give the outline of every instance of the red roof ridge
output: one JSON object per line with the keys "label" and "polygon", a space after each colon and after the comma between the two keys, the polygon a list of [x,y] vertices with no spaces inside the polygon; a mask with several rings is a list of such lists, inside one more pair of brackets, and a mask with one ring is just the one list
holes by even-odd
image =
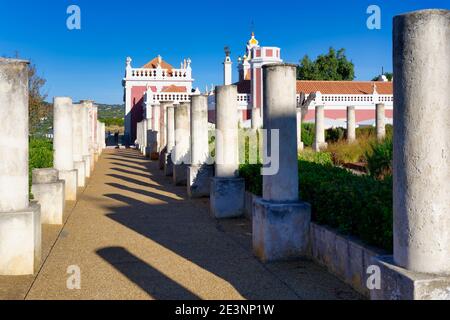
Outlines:
{"label": "red roof ridge", "polygon": [[[146,68],[153,69],[157,68],[158,63],[158,59],[159,57],[157,56],[145,64],[142,68]],[[161,68],[164,69],[169,69],[170,71],[174,67],[162,59],[161,60]]]}

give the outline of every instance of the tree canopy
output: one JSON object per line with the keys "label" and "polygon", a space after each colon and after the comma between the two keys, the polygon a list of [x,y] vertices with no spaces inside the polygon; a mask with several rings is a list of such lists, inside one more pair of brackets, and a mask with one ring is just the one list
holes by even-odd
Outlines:
{"label": "tree canopy", "polygon": [[338,81],[343,80],[354,80],[354,63],[348,60],[345,54],[345,49],[341,48],[337,52],[334,48],[330,47],[328,53],[319,55],[313,62],[306,54],[302,59],[297,69],[297,80],[334,80]]}

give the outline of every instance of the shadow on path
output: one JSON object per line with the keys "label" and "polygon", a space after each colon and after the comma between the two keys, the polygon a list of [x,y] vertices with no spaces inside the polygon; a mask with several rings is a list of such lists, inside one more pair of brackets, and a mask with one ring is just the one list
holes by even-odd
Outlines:
{"label": "shadow on path", "polygon": [[155,299],[165,300],[169,299],[190,300],[198,300],[199,297],[185,288],[181,286],[131,253],[123,247],[108,247],[96,251],[96,253],[130,280],[137,285]]}

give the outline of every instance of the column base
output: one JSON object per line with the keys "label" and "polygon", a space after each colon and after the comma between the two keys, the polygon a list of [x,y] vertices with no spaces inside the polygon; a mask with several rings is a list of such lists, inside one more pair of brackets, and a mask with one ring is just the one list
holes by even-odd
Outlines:
{"label": "column base", "polygon": [[450,276],[441,275],[424,274],[410,271],[395,265],[393,260],[393,256],[380,256],[372,259],[372,264],[380,268],[381,276],[381,288],[370,290],[371,300],[450,300]]}
{"label": "column base", "polygon": [[65,201],[65,181],[59,180],[51,183],[37,184],[33,184],[31,190],[35,200],[40,204],[41,210],[41,224],[59,225],[63,225],[63,217]]}
{"label": "column base", "polygon": [[214,166],[205,164],[203,165],[196,165],[188,166],[187,171],[187,188],[188,196],[191,198],[210,197],[210,186],[211,178],[214,177]]}
{"label": "column base", "polygon": [[65,181],[65,199],[69,201],[75,201],[77,197],[77,170],[71,170],[69,171],[59,171],[59,179]]}
{"label": "column base", "polygon": [[75,161],[74,163],[74,167],[77,171],[77,179],[78,187],[84,187],[86,183],[86,175],[85,171],[86,165],[84,161]]}
{"label": "column base", "polygon": [[22,211],[10,212],[0,212],[0,275],[14,276],[27,275],[33,275],[38,269],[41,262],[41,231],[40,206],[36,203],[32,202],[29,208]]}
{"label": "column base", "polygon": [[95,153],[93,152],[92,151],[90,155],[91,161],[91,167],[90,165],[91,175],[95,167],[95,161],[96,163],[95,157]]}
{"label": "column base", "polygon": [[241,178],[223,178],[213,177],[210,182],[210,203],[212,216],[219,219],[239,217],[244,215],[245,180]]}
{"label": "column base", "polygon": [[150,158],[151,154],[151,152],[152,148],[147,146],[145,149],[145,151],[144,156]]}
{"label": "column base", "polygon": [[167,152],[164,150],[165,151],[161,151],[159,155],[159,166],[160,170],[164,170],[165,166],[166,156]]}
{"label": "column base", "polygon": [[313,143],[312,147],[315,152],[321,152],[319,151],[323,150],[327,149],[328,145],[328,143],[324,142],[320,142],[322,143]]}
{"label": "column base", "polygon": [[298,149],[299,151],[303,151],[304,149],[304,143],[302,142],[298,142]]}
{"label": "column base", "polygon": [[85,163],[85,177],[88,178],[90,177],[91,169],[91,159],[90,155],[85,155],[84,157],[83,155],[83,160]]}
{"label": "column base", "polygon": [[173,183],[178,186],[186,186],[187,184],[187,165],[185,164],[175,165],[174,163],[173,168]]}
{"label": "column base", "polygon": [[253,217],[252,221],[253,231],[253,250],[255,255],[261,260],[265,262],[286,260],[293,259],[310,255],[310,237],[311,207],[308,203],[304,202],[288,203],[278,203],[266,201],[259,197],[255,197],[253,203]]}
{"label": "column base", "polygon": [[167,154],[166,152],[165,156],[165,160],[164,169],[165,176],[173,176],[173,164],[171,158],[171,154]]}
{"label": "column base", "polygon": [[99,154],[100,153],[96,152],[94,154],[94,160],[96,163],[99,159]]}

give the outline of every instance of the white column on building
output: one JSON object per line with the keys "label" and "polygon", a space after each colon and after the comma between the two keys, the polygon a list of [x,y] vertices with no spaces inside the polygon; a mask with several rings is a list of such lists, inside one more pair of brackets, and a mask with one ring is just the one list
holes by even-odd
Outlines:
{"label": "white column on building", "polygon": [[226,50],[226,55],[224,63],[223,61],[224,69],[224,85],[231,85],[232,83],[232,62],[230,56],[230,52]]}
{"label": "white column on building", "polygon": [[386,134],[385,123],[385,105],[381,103],[377,103],[376,106],[376,135],[378,140],[382,140],[384,139]]}
{"label": "white column on building", "polygon": [[0,118],[2,122],[0,133],[2,143],[0,155],[0,275],[26,275],[33,274],[39,267],[41,256],[41,225],[39,205],[29,203],[29,181],[28,162],[29,152],[28,141],[29,137],[28,116],[28,61],[0,58]]}
{"label": "white column on building", "polygon": [[348,106],[347,109],[347,140],[350,144],[356,140],[356,121],[355,110],[355,106]]}
{"label": "white column on building", "polygon": [[327,145],[325,141],[325,127],[324,122],[325,118],[324,113],[324,105],[316,105],[315,110],[315,140],[313,146],[313,150],[317,152],[318,152],[323,149],[326,149]]}
{"label": "white column on building", "polygon": [[298,150],[300,151],[304,149],[304,144],[302,141],[302,114],[300,108],[297,108],[296,112],[297,122],[297,140]]}

